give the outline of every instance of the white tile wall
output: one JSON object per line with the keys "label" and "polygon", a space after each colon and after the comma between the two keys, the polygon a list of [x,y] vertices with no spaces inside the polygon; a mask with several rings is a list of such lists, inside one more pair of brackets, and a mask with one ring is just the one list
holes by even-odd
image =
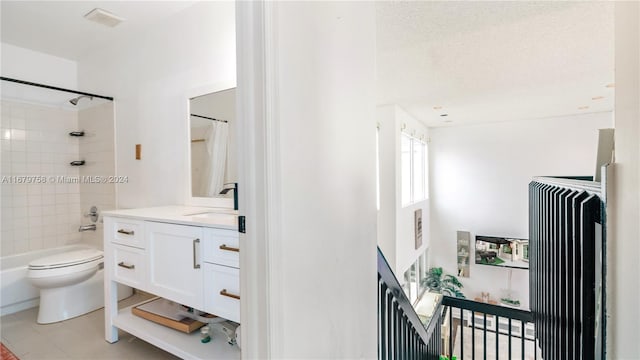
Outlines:
{"label": "white tile wall", "polygon": [[0,252],[3,256],[33,250],[58,246],[81,241],[81,234],[77,231],[81,221],[81,185],[56,181],[50,177],[64,176],[77,178],[80,174],[79,167],[70,167],[69,162],[82,159],[78,149],[83,138],[71,137],[67,133],[78,130],[78,112],[45,106],[2,100],[0,129],[1,153],[0,169],[3,180],[15,176],[43,176],[48,180],[44,184],[28,184],[2,183],[0,188],[1,200],[1,231]]}
{"label": "white tile wall", "polygon": [[[102,176],[109,177],[115,175],[114,138],[114,121],[113,106],[110,102],[79,111],[78,119],[80,128],[85,131],[85,136],[80,139],[79,150],[86,162],[85,166],[80,167],[80,176]],[[100,212],[115,209],[115,183],[80,183],[80,200],[82,213],[87,213],[91,206],[97,206]],[[82,233],[82,241],[103,248],[103,231],[102,216],[96,226],[98,231],[86,231]],[[82,217],[82,224],[91,224],[91,220],[87,217]]]}

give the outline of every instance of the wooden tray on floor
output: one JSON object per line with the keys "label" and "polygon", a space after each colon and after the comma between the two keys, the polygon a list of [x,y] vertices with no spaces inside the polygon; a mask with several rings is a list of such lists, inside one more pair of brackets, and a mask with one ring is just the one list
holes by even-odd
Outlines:
{"label": "wooden tray on floor", "polygon": [[164,298],[157,297],[140,304],[132,308],[132,313],[135,315],[156,323],[166,326],[185,333],[190,333],[207,324],[187,317],[179,315],[178,311],[182,305],[174,303]]}

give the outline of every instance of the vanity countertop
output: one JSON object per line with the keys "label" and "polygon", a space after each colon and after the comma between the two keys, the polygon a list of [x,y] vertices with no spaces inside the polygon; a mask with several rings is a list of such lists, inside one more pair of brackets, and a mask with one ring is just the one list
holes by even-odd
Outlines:
{"label": "vanity countertop", "polygon": [[132,218],[142,220],[166,222],[179,224],[200,226],[234,230],[238,230],[238,217],[237,212],[231,209],[206,207],[184,206],[163,206],[157,207],[114,210],[102,212],[104,216]]}

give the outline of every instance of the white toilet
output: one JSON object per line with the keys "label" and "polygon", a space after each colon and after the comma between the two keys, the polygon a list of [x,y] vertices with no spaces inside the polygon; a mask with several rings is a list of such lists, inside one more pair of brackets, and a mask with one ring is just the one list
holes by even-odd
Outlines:
{"label": "white toilet", "polygon": [[[103,265],[103,251],[88,247],[80,250],[75,250],[38,259],[30,263],[27,277],[34,286],[40,290],[40,302],[37,323],[44,324],[61,321],[88,313],[104,306]],[[125,288],[121,298],[131,295],[131,288]]]}

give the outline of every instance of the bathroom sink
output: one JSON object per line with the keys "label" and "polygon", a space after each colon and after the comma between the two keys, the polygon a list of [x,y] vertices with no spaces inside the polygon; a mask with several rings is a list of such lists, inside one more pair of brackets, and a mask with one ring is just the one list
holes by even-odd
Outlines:
{"label": "bathroom sink", "polygon": [[237,215],[237,211],[230,209],[217,209],[215,210],[210,210],[191,213],[185,214],[185,216],[195,217],[196,218],[207,218],[214,217],[222,215]]}
{"label": "bathroom sink", "polygon": [[230,215],[232,214],[227,214],[214,212],[211,212],[207,213],[202,213],[190,215],[192,216],[190,217],[204,219],[209,218],[213,218],[222,216],[226,215]]}

